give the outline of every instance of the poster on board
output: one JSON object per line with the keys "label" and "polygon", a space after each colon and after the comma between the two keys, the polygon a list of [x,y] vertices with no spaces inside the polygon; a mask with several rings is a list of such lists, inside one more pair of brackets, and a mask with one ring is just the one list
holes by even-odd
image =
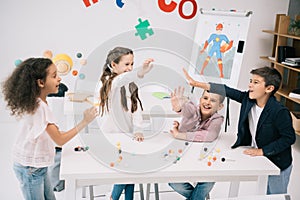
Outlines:
{"label": "poster on board", "polygon": [[239,73],[242,67],[241,67],[245,46],[247,42],[247,35],[252,12],[250,11],[238,11],[234,10],[226,11],[215,10],[207,11],[200,9],[200,14],[195,33],[194,44],[189,72],[194,78],[201,79],[204,81],[222,82],[231,86],[236,86],[239,78]]}

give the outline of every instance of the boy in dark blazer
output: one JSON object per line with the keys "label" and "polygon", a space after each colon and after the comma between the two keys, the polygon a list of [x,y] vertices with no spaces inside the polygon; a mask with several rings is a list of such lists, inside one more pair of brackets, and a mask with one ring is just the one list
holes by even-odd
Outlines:
{"label": "boy in dark blazer", "polygon": [[186,70],[183,69],[185,75],[190,85],[195,87],[199,87],[214,93],[218,93],[228,97],[231,99],[241,103],[240,115],[239,115],[237,139],[232,148],[235,148],[241,146],[249,146],[253,147],[244,151],[245,154],[252,156],[265,156],[279,168],[280,168],[280,175],[270,175],[268,178],[268,183],[267,194],[282,194],[287,193],[288,184],[292,168],[292,156],[291,147],[294,143],[296,139],[295,132],[292,125],[292,119],[289,110],[279,102],[276,99],[274,95],[279,88],[282,80],[281,74],[274,68],[268,67],[261,67],[263,68],[254,69],[250,72],[252,75],[250,79],[249,87],[248,91],[242,91],[234,89],[222,84],[198,82],[192,79],[189,75]]}

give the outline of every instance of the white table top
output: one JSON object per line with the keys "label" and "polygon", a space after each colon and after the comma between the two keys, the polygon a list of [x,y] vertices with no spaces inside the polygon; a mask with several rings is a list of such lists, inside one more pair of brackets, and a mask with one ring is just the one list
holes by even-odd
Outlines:
{"label": "white table top", "polygon": [[[279,174],[279,169],[265,157],[251,157],[243,154],[242,151],[246,148],[229,149],[234,142],[235,136],[229,133],[222,133],[219,138],[214,147],[208,147],[214,150],[205,158],[201,160],[199,157],[206,143],[193,143],[186,151],[179,161],[174,164],[167,166],[160,170],[144,173],[133,173],[121,172],[115,168],[95,159],[91,149],[85,152],[75,152],[74,147],[82,145],[80,138],[77,136],[63,147],[61,169],[61,179],[67,179],[77,180],[77,185],[109,184],[118,183],[146,183],[167,182],[188,181],[192,182],[201,181],[232,181],[236,180],[241,181],[257,180],[258,176],[276,175]],[[208,159],[211,155],[216,156],[217,160],[212,162],[212,166],[208,166]],[[168,133],[161,133],[162,138],[167,138],[172,139]],[[151,147],[151,142],[144,141],[147,150]],[[93,137],[97,134],[84,134],[88,137]],[[227,160],[223,163],[220,158],[224,156]],[[152,139],[152,142],[157,142],[157,139]],[[156,144],[153,148],[159,148]],[[126,142],[121,144],[125,146]],[[109,153],[104,151],[103,154]],[[215,152],[219,149],[219,153]]]}

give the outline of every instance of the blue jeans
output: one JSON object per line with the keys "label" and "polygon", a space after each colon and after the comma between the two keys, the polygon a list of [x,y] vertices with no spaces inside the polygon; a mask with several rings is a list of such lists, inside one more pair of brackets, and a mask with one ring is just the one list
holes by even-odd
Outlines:
{"label": "blue jeans", "polygon": [[47,171],[48,167],[40,168],[36,168],[28,166],[23,166],[15,162],[13,167],[16,175],[16,176],[20,183],[22,192],[25,199],[26,200],[54,200],[56,199],[49,179]]}
{"label": "blue jeans", "polygon": [[289,182],[290,176],[292,169],[292,165],[289,166],[289,167],[282,171],[280,171],[280,175],[269,175],[268,177],[268,181],[267,194],[286,194]]}
{"label": "blue jeans", "polygon": [[123,190],[125,190],[125,200],[133,200],[134,192],[134,184],[115,184],[113,188],[113,190],[111,196],[113,200],[117,200],[119,199],[121,195]]}
{"label": "blue jeans", "polygon": [[53,185],[53,190],[57,192],[64,190],[65,186],[65,181],[59,179],[60,170],[61,158],[61,153],[62,149],[57,147],[56,146],[56,151],[54,164],[52,166],[48,167],[48,172],[50,179],[52,187]]}
{"label": "blue jeans", "polygon": [[191,184],[187,182],[185,183],[169,183],[170,188],[171,187],[177,192],[189,200],[205,200],[206,197],[209,193],[213,187],[215,183],[213,182],[198,182],[196,186],[195,187]]}

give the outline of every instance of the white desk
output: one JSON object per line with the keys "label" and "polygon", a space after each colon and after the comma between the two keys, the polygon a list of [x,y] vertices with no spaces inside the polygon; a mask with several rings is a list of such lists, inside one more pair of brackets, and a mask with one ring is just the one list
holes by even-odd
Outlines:
{"label": "white desk", "polygon": [[[75,152],[73,148],[81,144],[80,140],[78,136],[68,143],[63,147],[61,167],[61,179],[65,179],[65,199],[76,199],[76,188],[83,186],[122,183],[156,183],[179,182],[188,182],[211,181],[215,182],[222,181],[231,182],[229,194],[230,197],[238,196],[239,181],[257,181],[257,190],[254,194],[266,194],[267,182],[268,175],[278,175],[280,170],[265,157],[252,157],[242,154],[244,148],[230,149],[235,139],[235,135],[227,133],[222,133],[215,147],[220,149],[220,153],[215,153],[217,160],[210,166],[207,165],[207,158],[199,160],[200,153],[203,148],[203,143],[193,143],[178,162],[160,170],[154,172],[133,174],[135,173],[122,173],[102,164],[93,158],[89,151],[85,152]],[[166,133],[162,133],[161,137],[171,137]],[[228,160],[224,162],[220,161],[223,156]],[[229,161],[231,159],[236,161]]]}

